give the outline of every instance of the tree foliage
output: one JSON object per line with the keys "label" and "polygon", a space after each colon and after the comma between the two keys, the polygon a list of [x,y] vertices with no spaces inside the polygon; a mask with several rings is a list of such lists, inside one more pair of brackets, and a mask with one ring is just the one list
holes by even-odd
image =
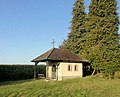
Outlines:
{"label": "tree foliage", "polygon": [[85,50],[86,56],[91,63],[92,66],[99,72],[103,72],[106,74],[110,75],[114,74],[115,71],[119,68],[120,62],[120,54],[119,39],[118,30],[119,22],[119,18],[117,12],[117,1],[115,0],[92,0],[90,5],[89,7],[88,20],[86,24],[87,34],[85,38],[86,38],[85,47],[86,45]]}
{"label": "tree foliage", "polygon": [[68,35],[68,36],[67,40],[64,41],[62,47],[65,48],[66,48],[73,52],[77,54],[82,54],[88,59],[91,64],[91,65],[97,72],[101,72],[107,75],[114,75],[115,72],[119,70],[120,70],[120,46],[119,42],[120,40],[120,36],[118,35],[119,23],[119,19],[117,11],[117,1],[115,0],[91,0],[90,6],[89,7],[89,11],[87,15],[85,13],[85,9],[83,0],[76,0],[76,1],[73,8],[73,13],[72,11],[73,17],[71,23],[71,31]]}
{"label": "tree foliage", "polygon": [[85,31],[86,33],[84,25],[86,18],[85,8],[83,0],[76,0],[74,4],[74,6],[72,12],[73,17],[71,21],[71,25],[70,29],[71,31],[72,32],[68,33],[68,39],[64,41],[61,47],[64,48],[68,49],[73,52],[77,54],[78,54],[82,51],[83,47],[83,43],[85,34]]}

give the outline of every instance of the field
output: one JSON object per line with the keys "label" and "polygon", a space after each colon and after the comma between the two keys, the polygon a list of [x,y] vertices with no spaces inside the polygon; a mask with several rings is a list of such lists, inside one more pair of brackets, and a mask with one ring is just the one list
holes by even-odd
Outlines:
{"label": "field", "polygon": [[[9,65],[0,65],[0,82],[8,81],[21,80],[31,79],[35,77],[33,76],[34,74],[34,65],[24,65],[20,64],[20,65],[15,64],[17,65],[13,65],[7,64]],[[45,65],[37,65],[37,74],[42,74],[46,75],[46,69]]]}
{"label": "field", "polygon": [[70,79],[62,81],[53,81],[45,82],[45,80],[32,80],[14,81],[4,82],[0,83],[0,97],[120,97],[120,79],[112,79],[98,78],[94,76],[90,76],[88,77],[80,78]]}

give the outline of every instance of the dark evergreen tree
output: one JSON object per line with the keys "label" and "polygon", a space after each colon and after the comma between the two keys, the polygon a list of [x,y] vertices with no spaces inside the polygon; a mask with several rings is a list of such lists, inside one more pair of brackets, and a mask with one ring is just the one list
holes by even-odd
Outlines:
{"label": "dark evergreen tree", "polygon": [[84,50],[84,54],[86,57],[90,62],[93,68],[98,72],[103,72],[108,75],[113,75],[116,70],[120,67],[120,50],[119,39],[120,39],[118,34],[119,18],[117,12],[117,1],[115,0],[92,0],[89,7],[88,20],[85,25],[86,25],[86,30],[87,32],[85,46]]}
{"label": "dark evergreen tree", "polygon": [[86,33],[84,25],[86,17],[85,10],[85,8],[83,0],[76,0],[74,4],[73,10],[72,13],[73,17],[71,21],[71,25],[70,29],[71,31],[72,32],[68,33],[68,37],[63,43],[60,47],[63,48],[69,49],[71,51],[77,54],[81,53],[84,46],[83,47],[84,43],[83,43],[84,41],[85,31]]}

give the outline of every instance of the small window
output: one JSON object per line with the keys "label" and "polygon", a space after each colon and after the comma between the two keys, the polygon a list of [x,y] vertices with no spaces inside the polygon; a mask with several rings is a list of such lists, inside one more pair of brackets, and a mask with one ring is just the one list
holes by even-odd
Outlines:
{"label": "small window", "polygon": [[78,65],[75,65],[74,70],[77,71],[78,71]]}
{"label": "small window", "polygon": [[70,65],[68,65],[68,71],[72,71],[72,66]]}

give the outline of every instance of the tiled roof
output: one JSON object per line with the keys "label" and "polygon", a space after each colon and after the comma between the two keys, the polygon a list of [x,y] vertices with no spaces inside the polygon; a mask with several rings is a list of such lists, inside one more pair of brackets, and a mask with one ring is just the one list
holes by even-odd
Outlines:
{"label": "tiled roof", "polygon": [[32,60],[31,62],[42,62],[49,61],[53,61],[62,62],[60,61],[65,62],[86,62],[88,61],[84,59],[84,58],[77,55],[73,53],[68,50],[64,49],[60,49],[55,48],[51,49],[43,54]]}

